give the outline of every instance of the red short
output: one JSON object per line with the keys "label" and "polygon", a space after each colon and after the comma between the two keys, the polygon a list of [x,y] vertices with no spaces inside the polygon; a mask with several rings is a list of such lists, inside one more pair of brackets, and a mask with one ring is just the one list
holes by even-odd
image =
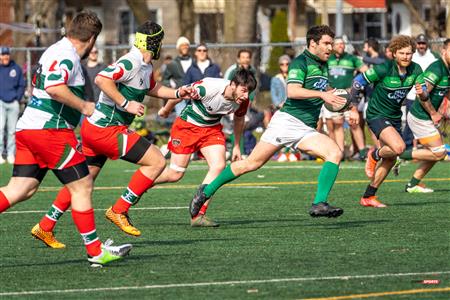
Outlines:
{"label": "red short", "polygon": [[124,125],[120,126],[99,127],[92,124],[85,118],[82,123],[81,129],[82,147],[83,154],[87,156],[91,156],[104,155],[113,160],[117,159],[125,155],[136,143],[141,137],[140,135],[128,129],[128,127]]}
{"label": "red short", "polygon": [[40,129],[38,130],[23,130],[16,132],[16,149],[17,149],[15,161],[15,165],[25,165],[38,164],[40,168],[59,169],[69,168],[85,161],[85,157],[81,152],[80,145],[72,129]]}
{"label": "red short", "polygon": [[178,117],[175,121],[172,127],[170,140],[168,144],[168,149],[174,153],[179,154],[191,154],[205,147],[213,145],[221,145],[225,146],[225,137],[222,131],[222,125],[219,124],[211,127],[200,127],[186,121],[185,121]]}

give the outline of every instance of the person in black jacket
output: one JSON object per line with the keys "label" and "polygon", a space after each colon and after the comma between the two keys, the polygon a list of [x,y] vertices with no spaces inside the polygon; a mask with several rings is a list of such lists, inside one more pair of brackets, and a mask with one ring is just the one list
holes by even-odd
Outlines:
{"label": "person in black jacket", "polygon": [[184,84],[186,85],[200,80],[206,77],[221,78],[222,74],[219,66],[211,61],[208,56],[208,49],[205,43],[200,43],[197,47],[194,55],[195,59],[194,61],[187,71],[184,78]]}

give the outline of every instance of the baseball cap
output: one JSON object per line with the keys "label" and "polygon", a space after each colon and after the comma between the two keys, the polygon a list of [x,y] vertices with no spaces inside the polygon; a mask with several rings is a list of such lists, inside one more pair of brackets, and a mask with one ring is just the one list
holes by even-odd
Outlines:
{"label": "baseball cap", "polygon": [[427,38],[424,34],[419,34],[416,39],[416,42],[419,43],[419,42],[424,43],[428,43],[428,39]]}
{"label": "baseball cap", "polygon": [[1,55],[10,54],[10,48],[8,47],[1,47],[0,52]]}

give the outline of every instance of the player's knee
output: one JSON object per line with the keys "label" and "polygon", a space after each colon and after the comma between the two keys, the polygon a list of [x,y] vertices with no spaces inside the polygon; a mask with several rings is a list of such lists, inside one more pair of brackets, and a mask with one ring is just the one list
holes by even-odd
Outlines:
{"label": "player's knee", "polygon": [[324,156],[325,161],[329,161],[337,164],[341,161],[343,156],[343,152],[337,147],[334,149],[330,149],[327,154],[326,152],[325,158]]}
{"label": "player's knee", "polygon": [[447,154],[445,150],[444,151],[434,152],[433,153],[436,159],[436,161],[444,160],[447,156]]}
{"label": "player's knee", "polygon": [[215,162],[210,168],[211,171],[216,171],[214,172],[220,173],[224,168],[225,170],[226,165],[225,161],[221,162]]}
{"label": "player's knee", "polygon": [[393,146],[392,149],[396,155],[400,155],[405,151],[406,147],[406,146],[403,142],[402,144],[398,144]]}
{"label": "player's knee", "polygon": [[164,157],[160,156],[162,157],[156,161],[155,164],[155,168],[156,168],[161,171],[164,170],[164,169],[166,165],[166,161],[165,161]]}

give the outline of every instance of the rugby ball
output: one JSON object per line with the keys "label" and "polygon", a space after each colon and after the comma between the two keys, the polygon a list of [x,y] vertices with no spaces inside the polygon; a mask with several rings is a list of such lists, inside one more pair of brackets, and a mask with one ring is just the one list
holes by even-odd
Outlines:
{"label": "rugby ball", "polygon": [[341,105],[333,105],[328,103],[324,103],[324,105],[329,111],[334,112],[343,112],[349,109],[351,102],[351,98],[349,93],[344,89],[336,89],[333,94],[341,97],[346,99],[346,100],[345,104]]}

